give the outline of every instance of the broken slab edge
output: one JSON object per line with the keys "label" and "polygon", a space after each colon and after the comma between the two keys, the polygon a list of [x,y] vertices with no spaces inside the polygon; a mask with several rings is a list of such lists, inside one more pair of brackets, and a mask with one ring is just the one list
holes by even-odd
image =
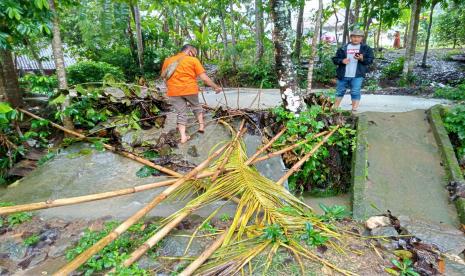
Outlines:
{"label": "broken slab edge", "polygon": [[[451,142],[447,131],[444,126],[443,117],[445,110],[442,105],[435,105],[427,111],[428,119],[432,127],[432,130],[440,151],[447,177],[448,182],[454,181],[461,182],[465,181],[455,154],[455,152]],[[465,198],[457,198],[455,201],[457,212],[461,224],[465,224]]]}
{"label": "broken slab edge", "polygon": [[353,218],[359,221],[366,220],[368,217],[366,202],[366,185],[368,174],[368,145],[366,133],[368,126],[368,121],[366,115],[361,114],[357,119],[357,126],[356,147],[352,159],[352,200]]}

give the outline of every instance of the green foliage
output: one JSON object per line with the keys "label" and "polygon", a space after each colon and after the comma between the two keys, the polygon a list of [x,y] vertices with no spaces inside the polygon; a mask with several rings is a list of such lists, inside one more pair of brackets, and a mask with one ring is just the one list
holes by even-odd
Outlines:
{"label": "green foliage", "polygon": [[407,276],[420,276],[420,274],[414,270],[412,260],[408,259],[405,259],[400,262],[399,260],[393,259],[391,261],[395,268],[385,268],[385,271],[392,275]]}
{"label": "green foliage", "polygon": [[[348,179],[344,178],[344,174],[329,163],[330,158],[334,158],[331,154],[336,154],[344,161],[340,162],[350,164],[350,155],[355,142],[355,131],[348,124],[339,128],[334,135],[331,136],[326,144],[322,145],[319,149],[308,161],[304,163],[300,170],[292,175],[289,179],[289,187],[292,192],[303,192],[307,187],[311,187],[313,193],[317,193],[320,191],[336,193],[344,191],[347,187]],[[287,128],[287,132],[276,141],[275,146],[284,146],[296,143],[302,140],[307,139],[322,131],[327,127],[322,119],[333,116],[334,114],[323,110],[321,106],[317,105],[312,105],[298,116],[280,107],[273,109],[274,114],[277,122],[282,122]],[[293,151],[295,156],[293,160],[285,159],[286,163],[293,164],[302,156],[312,149],[313,145],[322,139],[321,137],[314,141],[301,145]]]}
{"label": "green foliage", "polygon": [[444,12],[439,15],[435,21],[435,28],[432,33],[434,37],[437,44],[443,46],[452,46],[454,47],[465,43],[465,29],[461,26],[465,26],[465,3],[458,1],[453,4],[451,3],[448,9]]}
{"label": "green foliage", "polygon": [[401,76],[401,77],[398,81],[398,85],[401,87],[405,87],[414,85],[415,84],[417,80],[417,76],[412,73],[410,73],[405,76]]}
{"label": "green foliage", "polygon": [[228,86],[235,87],[252,87],[273,88],[277,87],[277,78],[276,71],[274,65],[271,61],[261,61],[257,63],[248,63],[248,62],[238,66],[237,69],[234,69],[231,63],[227,62],[221,63],[218,69],[217,78],[221,80],[225,80],[228,82]]}
{"label": "green foliage", "polygon": [[204,222],[200,228],[201,231],[206,232],[212,234],[213,234],[217,233],[218,229],[212,225],[210,221],[205,221],[207,222]]}
{"label": "green foliage", "polygon": [[47,0],[8,0],[4,1],[0,1],[0,49],[11,49],[18,44],[23,43],[24,39],[40,35],[49,35],[51,34],[49,26],[50,14],[48,2]]}
{"label": "green foliage", "polygon": [[336,205],[330,206],[326,206],[325,204],[321,203],[319,205],[322,210],[324,211],[324,215],[321,217],[323,221],[329,221],[327,222],[338,220],[340,220],[350,216],[350,212],[347,211],[345,206]]}
{"label": "green foliage", "polygon": [[313,246],[320,246],[324,244],[328,241],[329,238],[325,236],[321,235],[321,233],[313,228],[313,226],[310,222],[306,222],[305,225],[305,229],[304,234],[302,234],[300,238],[308,244],[306,245]]}
{"label": "green foliage", "polygon": [[23,240],[23,243],[28,246],[33,246],[37,244],[40,240],[40,237],[36,234],[34,234],[30,236]]}
{"label": "green foliage", "polygon": [[287,243],[288,241],[283,229],[279,224],[275,223],[265,227],[262,235],[261,238],[265,240],[271,240],[272,243],[278,242],[278,241],[282,242]]}
{"label": "green foliage", "polygon": [[458,146],[456,149],[458,158],[462,158],[465,154],[465,105],[461,104],[463,105],[458,105],[450,109],[445,115],[444,123],[447,131],[452,134],[456,136],[458,140]]}
{"label": "green foliage", "polygon": [[220,220],[223,222],[229,222],[227,221],[231,220],[231,216],[229,214],[225,213],[220,216]]}
{"label": "green foliage", "polygon": [[[100,251],[98,255],[95,255],[78,269],[86,275],[92,275],[96,273],[102,272],[113,267],[117,267],[116,275],[148,275],[147,272],[134,265],[126,269],[121,267],[121,263],[128,257],[131,252],[139,246],[147,239],[154,234],[157,228],[157,224],[152,224],[146,225],[142,223],[139,223],[132,226],[123,234],[117,239]],[[81,237],[76,246],[67,251],[66,256],[67,260],[71,260],[110,233],[115,227],[119,225],[119,222],[114,221],[106,223],[104,230],[98,231],[85,230],[84,235]],[[154,254],[153,248],[148,254]]]}
{"label": "green foliage", "polygon": [[124,81],[124,75],[121,69],[110,64],[105,62],[86,61],[82,61],[72,65],[67,68],[67,75],[69,84],[72,85],[83,83],[102,82],[106,75],[111,75],[115,79],[120,81]]}
{"label": "green foliage", "polygon": [[98,109],[99,98],[101,94],[100,90],[94,90],[88,91],[78,86],[76,89],[79,92],[81,92],[81,96],[78,100],[74,102],[63,111],[58,111],[55,116],[58,119],[63,115],[71,118],[75,125],[86,128],[90,128],[94,127],[97,123],[105,121],[109,118],[107,117],[112,114],[109,110],[104,107]]}
{"label": "green foliage", "polygon": [[136,176],[140,178],[145,178],[153,175],[159,173],[159,171],[153,168],[146,165],[143,166],[143,167],[136,172]]}
{"label": "green foliage", "polygon": [[441,98],[458,101],[465,101],[465,82],[462,83],[455,87],[449,87],[437,88],[435,91],[434,96],[437,98]]}
{"label": "green foliage", "polygon": [[39,159],[37,163],[39,166],[44,164],[48,161],[54,158],[57,154],[57,152],[53,151],[51,151],[44,155]]}
{"label": "green foliage", "polygon": [[158,157],[159,157],[159,156],[158,152],[157,152],[153,150],[148,150],[143,153],[143,157],[149,159],[154,159]]}
{"label": "green foliage", "polygon": [[381,74],[381,78],[395,79],[401,76],[405,60],[405,56],[404,58],[403,56],[398,58],[383,68],[382,67]]}
{"label": "green foliage", "polygon": [[453,49],[448,51],[444,54],[443,59],[447,61],[452,61],[452,56],[456,55],[460,55],[465,54],[463,50],[461,49]]}
{"label": "green foliage", "polygon": [[58,86],[58,82],[55,75],[51,76],[46,76],[31,74],[27,74],[20,78],[19,81],[21,88],[28,92],[46,95],[49,96],[53,95],[54,91]]}
{"label": "green foliage", "polygon": [[315,65],[313,75],[313,82],[317,82],[321,83],[326,84],[330,83],[336,76],[336,70],[337,66],[333,63],[332,58],[336,51],[335,47],[329,44],[323,43],[318,46],[318,51],[319,61]]}
{"label": "green foliage", "polygon": [[[0,216],[0,227],[2,227],[5,225],[8,227],[13,227],[13,226],[21,224],[32,219],[32,214],[27,212],[19,212],[17,213],[12,214],[5,216]],[[10,202],[0,202],[0,207],[2,207],[13,206],[14,204]]]}
{"label": "green foliage", "polygon": [[47,120],[43,119],[34,119],[31,121],[31,125],[30,130],[24,133],[24,139],[28,140],[31,139],[38,141],[40,147],[47,147],[48,145],[48,138],[51,133],[49,124],[51,123]]}

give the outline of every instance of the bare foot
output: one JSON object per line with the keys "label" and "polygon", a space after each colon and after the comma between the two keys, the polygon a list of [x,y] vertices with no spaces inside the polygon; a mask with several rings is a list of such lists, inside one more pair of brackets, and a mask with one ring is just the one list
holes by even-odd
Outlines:
{"label": "bare foot", "polygon": [[191,137],[189,136],[187,136],[183,139],[182,137],[180,143],[183,144],[187,142],[187,141],[191,139]]}

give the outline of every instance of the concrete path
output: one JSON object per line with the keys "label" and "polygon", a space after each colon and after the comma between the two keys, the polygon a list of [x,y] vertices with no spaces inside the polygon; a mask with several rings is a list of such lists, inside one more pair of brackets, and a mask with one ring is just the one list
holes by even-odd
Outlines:
{"label": "concrete path", "polygon": [[[225,89],[225,94],[221,93],[217,94],[211,91],[204,92],[204,96],[206,101],[209,106],[215,107],[220,105],[225,107],[227,102],[227,106],[231,108],[254,108],[265,109],[277,106],[282,103],[280,94],[278,89],[263,89],[258,97],[260,89],[246,88],[241,88],[238,94],[238,89]],[[359,111],[362,112],[370,111],[385,112],[404,112],[419,109],[427,109],[438,104],[448,105],[450,102],[446,100],[425,98],[409,96],[377,95],[363,95]],[[350,110],[350,95],[346,95],[340,107],[345,110]],[[199,100],[203,101],[201,95]]]}
{"label": "concrete path", "polygon": [[359,116],[366,116],[368,127],[366,131],[368,146],[368,174],[365,193],[365,208],[368,216],[391,210],[394,215],[406,215],[419,219],[432,221],[439,224],[443,223],[456,226],[458,222],[455,206],[448,201],[448,195],[445,188],[447,184],[445,172],[442,166],[440,153],[429,124],[424,109],[402,113],[389,113],[367,112]]}

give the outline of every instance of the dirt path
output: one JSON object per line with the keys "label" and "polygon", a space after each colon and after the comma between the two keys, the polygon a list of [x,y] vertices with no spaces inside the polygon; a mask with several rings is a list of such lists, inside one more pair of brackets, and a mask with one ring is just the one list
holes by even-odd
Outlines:
{"label": "dirt path", "polygon": [[441,164],[442,160],[439,151],[424,110],[417,110],[403,113],[387,113],[367,112],[360,116],[366,116],[368,123],[367,135],[368,147],[368,174],[365,193],[366,198],[365,202],[368,215],[378,214],[390,209],[395,215],[406,215],[416,218],[455,226],[458,225],[456,210],[453,204],[449,203],[445,187],[447,183],[444,169]]}

